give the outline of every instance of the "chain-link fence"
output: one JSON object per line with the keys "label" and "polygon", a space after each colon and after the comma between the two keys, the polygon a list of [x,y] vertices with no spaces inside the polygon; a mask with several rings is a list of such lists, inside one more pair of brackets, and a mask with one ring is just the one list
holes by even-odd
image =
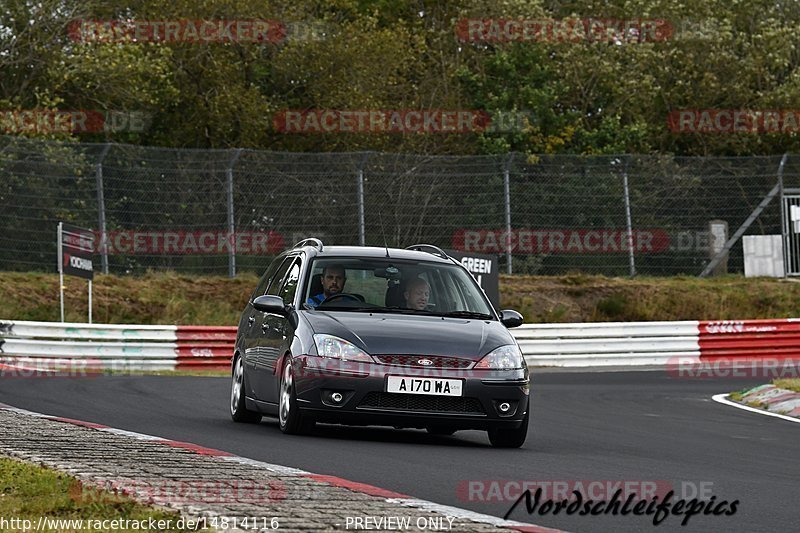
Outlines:
{"label": "chain-link fence", "polygon": [[[327,243],[402,246],[425,242],[448,248],[499,255],[503,269],[526,274],[556,274],[571,271],[617,275],[644,274],[649,275],[700,274],[725,239],[709,230],[711,221],[724,221],[731,236],[777,188],[781,157],[575,156],[433,156],[379,153],[290,153],[244,150],[169,149],[113,144],[80,144],[0,137],[0,270],[55,270],[57,224],[60,220],[106,233],[105,245],[98,238],[98,268],[113,273],[136,273],[155,268],[213,274],[262,270],[271,256],[304,237],[317,236]],[[780,197],[772,198],[745,233],[767,235],[781,233]],[[782,170],[784,183],[800,185],[800,157],[788,157]],[[722,264],[730,273],[743,271],[742,244],[738,241]]]}

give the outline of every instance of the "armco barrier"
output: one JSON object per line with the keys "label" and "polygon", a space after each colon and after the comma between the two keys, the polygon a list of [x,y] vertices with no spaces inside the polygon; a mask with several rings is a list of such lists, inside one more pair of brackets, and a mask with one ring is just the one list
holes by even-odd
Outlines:
{"label": "armco barrier", "polygon": [[712,361],[734,359],[756,360],[761,359],[800,359],[800,319],[781,319],[777,320],[760,320],[701,322],[699,326],[699,342],[703,360]]}
{"label": "armco barrier", "polygon": [[700,357],[698,322],[694,321],[676,322],[537,324],[526,324],[511,330],[518,342],[529,366],[558,366],[563,367],[665,365],[678,359],[685,364],[697,362]]}
{"label": "armco barrier", "polygon": [[562,367],[655,365],[660,366],[687,366],[718,362],[777,361],[800,362],[800,319],[775,319],[770,320],[601,323],[563,324],[527,324],[512,330],[530,366],[558,366]]}
{"label": "armco barrier", "polygon": [[[779,319],[775,320],[648,322],[553,324],[526,324],[512,330],[530,366],[583,367],[698,364],[704,361],[770,359],[800,359],[800,319]],[[236,327],[118,325],[11,321],[0,321],[0,354],[4,363],[47,365],[80,360],[89,367],[135,370],[187,369],[192,368],[229,369],[236,333]]]}
{"label": "armco barrier", "polygon": [[0,354],[3,364],[12,365],[16,368],[62,368],[69,363],[90,370],[102,369],[125,370],[164,370],[198,368],[219,369],[229,369],[236,333],[236,327],[153,325],[123,325],[14,321],[1,320],[0,325]]}

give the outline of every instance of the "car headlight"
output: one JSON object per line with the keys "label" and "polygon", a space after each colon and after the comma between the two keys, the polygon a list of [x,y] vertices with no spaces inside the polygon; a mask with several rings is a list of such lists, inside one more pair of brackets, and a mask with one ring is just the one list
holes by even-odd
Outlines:
{"label": "car headlight", "polygon": [[500,346],[482,358],[475,366],[476,369],[503,370],[524,369],[525,365],[524,359],[520,349],[516,344]]}
{"label": "car headlight", "polygon": [[371,356],[351,343],[343,339],[331,335],[323,334],[315,334],[314,339],[317,350],[319,356],[349,361],[374,362]]}

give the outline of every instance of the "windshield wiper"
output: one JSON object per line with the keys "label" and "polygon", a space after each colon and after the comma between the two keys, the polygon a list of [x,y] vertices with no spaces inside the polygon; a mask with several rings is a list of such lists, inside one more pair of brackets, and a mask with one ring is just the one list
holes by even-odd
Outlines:
{"label": "windshield wiper", "polygon": [[320,306],[315,309],[322,311],[332,310],[339,311],[367,312],[386,313],[409,314],[415,314],[427,316],[440,316],[428,310],[419,310],[394,306],[379,306]]}
{"label": "windshield wiper", "polygon": [[350,308],[358,311],[380,312],[393,313],[409,314],[435,315],[431,312],[426,310],[419,310],[394,306],[377,306],[373,307],[368,307]]}
{"label": "windshield wiper", "polygon": [[462,311],[455,311],[444,313],[438,313],[437,316],[449,317],[456,318],[467,318],[483,320],[489,320],[493,317],[490,314],[470,311],[460,310]]}

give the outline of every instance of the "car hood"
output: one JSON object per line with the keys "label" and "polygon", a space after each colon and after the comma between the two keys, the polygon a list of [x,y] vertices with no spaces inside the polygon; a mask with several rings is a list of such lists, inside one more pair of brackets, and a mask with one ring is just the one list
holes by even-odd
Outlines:
{"label": "car hood", "polygon": [[370,354],[406,354],[462,357],[477,360],[497,347],[515,342],[508,330],[498,321],[492,321],[385,313],[366,313],[316,310],[304,314],[316,334],[325,333],[345,339]]}

